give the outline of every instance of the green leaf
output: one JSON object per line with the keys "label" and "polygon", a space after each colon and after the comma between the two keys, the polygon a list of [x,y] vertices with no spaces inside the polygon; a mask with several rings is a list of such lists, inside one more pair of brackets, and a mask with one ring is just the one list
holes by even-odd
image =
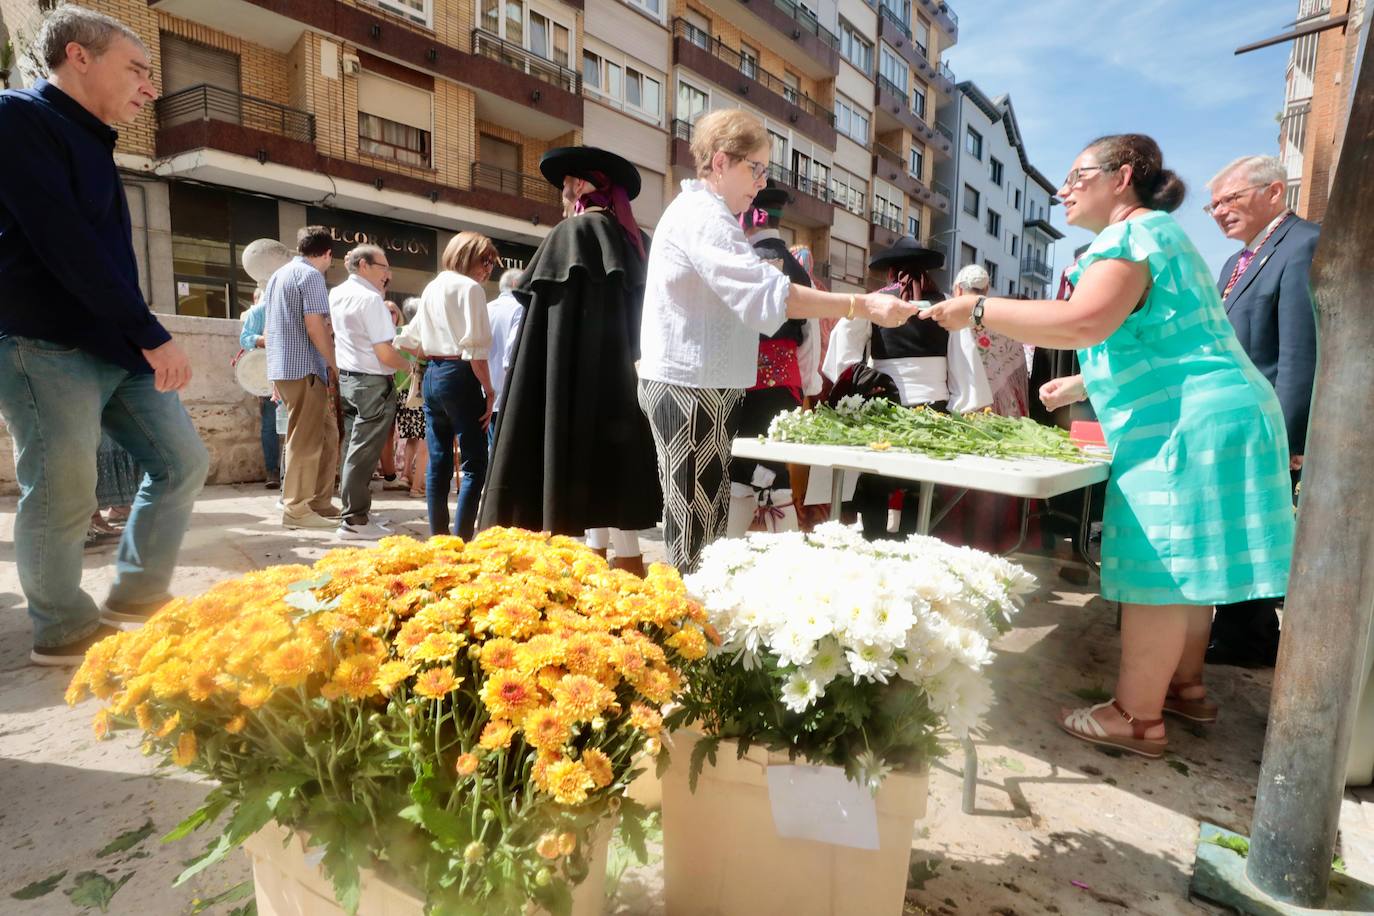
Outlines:
{"label": "green leaf", "polygon": [[401,810],[398,815],[405,820],[421,825],[440,843],[447,847],[460,850],[473,839],[468,822],[436,805],[426,804],[413,804]]}
{"label": "green leaf", "polygon": [[353,916],[357,913],[361,895],[361,877],[359,863],[366,858],[365,843],[349,831],[338,841],[327,845],[322,864],[331,881],[337,902],[348,916]]}
{"label": "green leaf", "polygon": [[37,899],[50,893],[57,887],[68,872],[64,870],[46,878],[32,882],[19,890],[12,893],[11,897],[21,900]]}
{"label": "green leaf", "polygon": [[231,887],[225,891],[212,897],[199,900],[193,906],[192,913],[197,914],[217,905],[246,899],[254,894],[254,884],[252,880],[247,880]]}
{"label": "green leaf", "polygon": [[332,577],[330,573],[323,573],[315,578],[300,580],[290,585],[287,589],[289,593],[306,592],[323,587],[331,581]]}
{"label": "green leaf", "polygon": [[689,769],[689,791],[695,793],[699,777],[705,764],[709,760],[710,765],[715,766],[717,757],[717,750],[722,738],[713,736],[700,738],[694,747],[690,758]]}
{"label": "green leaf", "polygon": [[133,876],[134,872],[129,872],[116,882],[94,871],[84,871],[75,876],[73,887],[64,892],[75,906],[85,909],[94,907],[105,913],[115,893]]}
{"label": "green leaf", "polygon": [[245,904],[230,911],[226,916],[258,916],[258,913],[255,899]]}
{"label": "green leaf", "polygon": [[181,839],[205,824],[216,820],[231,803],[231,799],[220,790],[216,789],[210,793],[200,807],[188,816],[170,832],[161,838],[161,842],[166,843]]}
{"label": "green leaf", "polygon": [[628,798],[623,798],[620,813],[620,821],[617,831],[617,837],[632,853],[640,865],[647,865],[649,861],[649,852],[647,846],[647,835],[656,819],[656,814],[641,804]]}
{"label": "green leaf", "polygon": [[126,831],[109,842],[96,853],[97,858],[102,858],[117,853],[126,851],[139,844],[153,833],[155,829],[152,819],[147,819],[142,827]]}
{"label": "green leaf", "polygon": [[250,789],[239,803],[221,835],[177,877],[173,886],[179,886],[222,858],[273,819],[274,812],[290,792],[308,780],[305,773],[284,771],[271,774],[263,778],[262,783]]}

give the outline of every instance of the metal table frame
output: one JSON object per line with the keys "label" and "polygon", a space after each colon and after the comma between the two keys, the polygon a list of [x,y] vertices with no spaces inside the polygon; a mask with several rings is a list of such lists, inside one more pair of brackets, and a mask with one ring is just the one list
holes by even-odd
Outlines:
{"label": "metal table frame", "polygon": [[[1009,554],[1019,550],[1028,534],[1030,499],[1045,499],[1082,488],[1084,495],[1078,547],[1081,558],[1095,571],[1097,566],[1088,555],[1089,515],[1092,484],[1107,480],[1111,466],[1104,460],[1080,464],[1040,459],[1009,460],[964,456],[951,459],[938,459],[911,453],[872,450],[853,446],[822,446],[775,442],[754,438],[737,438],[732,445],[733,457],[823,467],[831,469],[831,519],[840,519],[845,472],[871,473],[910,481],[918,485],[917,534],[928,535],[933,526],[932,515],[934,489],[937,484],[961,487],[960,499],[968,488],[1022,498],[1020,538]],[[961,739],[964,756],[962,811],[970,815],[974,810],[978,769],[977,749],[968,736]]]}

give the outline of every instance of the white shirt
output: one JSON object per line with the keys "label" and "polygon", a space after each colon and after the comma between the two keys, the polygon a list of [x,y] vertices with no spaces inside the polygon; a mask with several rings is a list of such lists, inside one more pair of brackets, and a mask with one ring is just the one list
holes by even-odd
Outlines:
{"label": "white shirt", "polygon": [[748,389],[757,378],[758,334],[774,334],[786,318],[786,301],[791,284],[783,273],[761,260],[723,200],[699,180],[682,181],[682,193],[669,205],[659,220],[649,253],[641,333],[641,360],[638,371],[642,378],[693,388]]}
{"label": "white shirt", "polygon": [[1246,245],[1246,250],[1256,251],[1270,233],[1277,227],[1280,222],[1290,214],[1289,210],[1286,208],[1268,224],[1253,238]]}
{"label": "white shirt", "polygon": [[426,356],[457,357],[467,360],[487,360],[490,352],[492,336],[484,292],[479,284],[466,276],[447,270],[437,275],[422,291],[420,306],[415,317],[397,336],[397,342],[411,348],[418,345]]}
{"label": "white shirt", "polygon": [[524,313],[524,306],[509,292],[501,294],[488,305],[488,312],[492,341],[488,365],[493,388],[493,395],[498,404],[503,388],[506,371],[509,367],[519,329]]}
{"label": "white shirt", "polygon": [[339,370],[376,375],[391,375],[392,371],[382,364],[373,348],[375,344],[391,342],[395,336],[395,328],[380,291],[358,274],[350,274],[348,278],[329,292],[329,310],[334,333],[336,362]]}
{"label": "white shirt", "polygon": [[[947,400],[949,411],[963,413],[989,406],[994,398],[971,328],[950,333],[946,357],[909,357],[893,359],[871,359],[872,367],[892,379],[896,385],[903,406],[911,406]],[[833,381],[838,379],[845,369],[861,360],[872,332],[871,322],[865,319],[841,319],[833,329],[822,372]]]}

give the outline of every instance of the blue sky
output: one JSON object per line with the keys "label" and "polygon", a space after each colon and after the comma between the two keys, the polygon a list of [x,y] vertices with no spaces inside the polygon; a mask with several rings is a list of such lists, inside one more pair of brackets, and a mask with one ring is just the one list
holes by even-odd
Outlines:
{"label": "blue sky", "polygon": [[[1297,0],[1040,0],[949,0],[959,17],[959,42],[945,54],[959,81],[972,80],[990,97],[1009,94],[1033,164],[1052,181],[1059,182],[1086,141],[1107,133],[1140,132],[1153,136],[1163,148],[1166,163],[1188,182],[1188,196],[1177,215],[1215,273],[1236,247],[1199,208],[1209,200],[1204,184],[1225,163],[1246,154],[1278,154],[1276,114],[1282,109],[1288,43],[1235,57],[1234,48],[1279,33],[1296,18]],[[1055,246],[1056,273],[1091,236],[1063,223],[1061,208],[1055,207],[1053,221],[1067,236]]]}

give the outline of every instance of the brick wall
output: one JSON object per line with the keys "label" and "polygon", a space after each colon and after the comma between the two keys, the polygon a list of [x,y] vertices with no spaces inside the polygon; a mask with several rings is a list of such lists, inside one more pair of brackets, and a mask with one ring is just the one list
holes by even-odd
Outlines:
{"label": "brick wall", "polygon": [[[1344,136],[1344,124],[1348,114],[1347,105],[1358,34],[1348,35],[1345,29],[1330,29],[1319,33],[1313,81],[1313,94],[1307,122],[1307,132],[1304,151],[1304,168],[1297,212],[1306,219],[1321,222],[1327,208],[1330,188],[1339,155],[1339,146]],[[1353,0],[1333,0],[1331,12],[1333,16],[1350,12]]]}

